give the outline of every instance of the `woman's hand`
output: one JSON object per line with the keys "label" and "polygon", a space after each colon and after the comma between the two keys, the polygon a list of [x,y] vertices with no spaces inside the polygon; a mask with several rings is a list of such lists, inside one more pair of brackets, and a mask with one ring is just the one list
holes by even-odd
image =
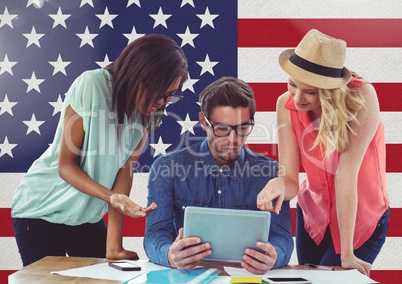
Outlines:
{"label": "woman's hand", "polygon": [[367,276],[369,276],[371,267],[371,264],[360,259],[355,256],[356,255],[350,254],[352,255],[342,256],[341,257],[341,264],[343,268],[348,269],[356,269],[361,273]]}
{"label": "woman's hand", "polygon": [[136,252],[123,249],[119,251],[112,251],[114,252],[109,251],[107,252],[106,257],[108,259],[115,259],[122,260],[120,259],[134,260],[138,260],[139,258]]}
{"label": "woman's hand", "polygon": [[[282,177],[278,177],[270,180],[262,190],[257,196],[257,206],[260,210],[265,211],[275,211],[276,214],[279,214],[283,202],[285,197],[285,183]],[[273,206],[273,200],[277,200],[275,206]]]}
{"label": "woman's hand", "polygon": [[157,208],[157,204],[153,203],[148,207],[144,208],[140,206],[133,201],[127,196],[123,194],[112,194],[110,197],[110,202],[111,206],[123,214],[129,216],[133,218],[144,217],[148,216],[151,212]]}

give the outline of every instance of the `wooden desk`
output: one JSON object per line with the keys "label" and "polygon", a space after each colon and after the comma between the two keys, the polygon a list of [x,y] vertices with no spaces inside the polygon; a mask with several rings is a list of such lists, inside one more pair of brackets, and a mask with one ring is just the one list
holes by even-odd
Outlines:
{"label": "wooden desk", "polygon": [[[69,283],[102,284],[121,283],[120,281],[104,280],[88,278],[72,277],[49,274],[50,272],[82,267],[107,262],[107,259],[97,258],[71,257],[48,256],[40,260],[25,267],[9,276],[9,284],[50,284]],[[236,267],[241,267],[239,263],[211,262],[204,261],[199,264],[209,268],[216,268],[222,271],[219,275],[227,275],[223,267],[225,266]],[[290,265],[281,268],[306,270],[311,268],[299,265]]]}
{"label": "wooden desk", "polygon": [[43,284],[76,283],[85,283],[95,284],[99,283],[101,284],[122,283],[119,281],[103,280],[97,279],[62,276],[50,274],[50,272],[82,267],[106,262],[106,259],[98,258],[70,257],[52,256],[48,256],[25,267],[9,276],[9,284]]}

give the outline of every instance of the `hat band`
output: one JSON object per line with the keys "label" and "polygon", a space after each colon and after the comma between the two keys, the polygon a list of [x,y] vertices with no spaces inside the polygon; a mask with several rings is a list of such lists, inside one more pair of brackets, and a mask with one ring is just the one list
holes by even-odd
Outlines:
{"label": "hat band", "polygon": [[320,65],[317,64],[304,59],[300,57],[294,52],[293,53],[289,59],[292,63],[301,68],[306,70],[307,71],[320,75],[337,78],[343,78],[343,69],[333,68]]}

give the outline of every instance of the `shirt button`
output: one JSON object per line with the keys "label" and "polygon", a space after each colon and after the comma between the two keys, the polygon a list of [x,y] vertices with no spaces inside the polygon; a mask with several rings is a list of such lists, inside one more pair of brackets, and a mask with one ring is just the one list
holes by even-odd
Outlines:
{"label": "shirt button", "polygon": [[221,194],[223,192],[220,190],[218,190],[218,194]]}
{"label": "shirt button", "polygon": [[223,169],[221,167],[219,171],[220,171],[221,174],[223,171]]}
{"label": "shirt button", "polygon": [[183,211],[186,207],[184,206],[182,206]]}

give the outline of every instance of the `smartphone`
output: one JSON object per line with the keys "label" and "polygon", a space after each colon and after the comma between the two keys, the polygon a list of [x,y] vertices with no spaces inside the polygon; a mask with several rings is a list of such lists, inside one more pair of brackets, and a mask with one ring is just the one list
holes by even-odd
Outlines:
{"label": "smartphone", "polygon": [[264,277],[263,280],[264,282],[272,284],[280,283],[283,284],[309,284],[313,283],[309,280],[304,278],[298,277]]}
{"label": "smartphone", "polygon": [[120,261],[118,262],[109,262],[109,266],[123,271],[140,271],[141,269],[141,267],[137,265],[133,264],[129,262]]}

